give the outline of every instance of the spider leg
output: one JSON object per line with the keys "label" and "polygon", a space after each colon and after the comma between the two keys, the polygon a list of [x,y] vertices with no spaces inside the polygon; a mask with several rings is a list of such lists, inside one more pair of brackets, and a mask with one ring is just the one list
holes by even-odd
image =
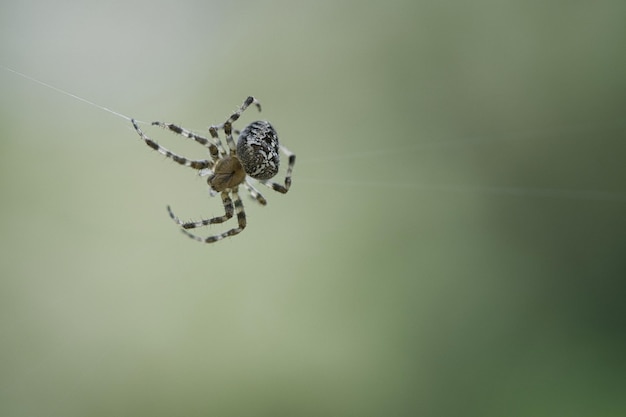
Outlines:
{"label": "spider leg", "polygon": [[215,143],[209,139],[202,136],[196,134],[186,129],[173,124],[156,121],[151,124],[171,131],[182,136],[193,140],[209,149],[209,152],[213,160],[216,161],[219,157],[220,150],[224,152],[221,142]]}
{"label": "spider leg", "polygon": [[134,119],[130,119],[136,131],[149,147],[167,157],[182,165],[198,170],[209,168],[213,166],[213,162],[208,160],[191,160],[176,154],[161,146],[156,142],[149,138],[139,127],[137,123]]}
{"label": "spider leg", "polygon": [[[184,228],[180,230],[189,237],[197,241],[207,243],[212,243],[221,240],[226,237],[233,236],[241,232],[246,226],[246,217],[242,202],[238,194],[237,188],[235,188],[230,191],[233,197],[232,201],[230,198],[227,191],[222,192],[222,196],[226,213],[222,216],[209,219],[198,222],[184,223],[174,216],[170,209],[168,209],[172,218]],[[202,226],[215,223],[221,223],[227,220],[233,216],[233,210],[236,214],[238,222],[238,227],[226,231],[220,234],[210,236],[205,238],[189,233],[186,229]]]}
{"label": "spider leg", "polygon": [[291,185],[291,179],[292,173],[295,163],[295,159],[296,157],[294,153],[290,151],[284,146],[280,145],[281,150],[288,158],[288,165],[284,181],[284,185],[269,180],[261,181],[263,184],[271,188],[275,191],[282,193],[287,193]]}
{"label": "spider leg", "polygon": [[223,124],[218,125],[214,125],[209,128],[212,137],[217,137],[217,130],[222,129],[224,130],[226,136],[226,140],[227,144],[231,150],[231,153],[235,152],[236,146],[232,134],[233,130],[232,125],[251,104],[255,104],[260,113],[261,109],[261,105],[260,102],[250,95],[243,103],[238,110],[233,113]]}
{"label": "spider leg", "polygon": [[244,183],[244,185],[250,194],[252,198],[256,199],[258,203],[262,205],[266,205],[267,203],[266,199],[263,196],[254,186],[247,176]]}
{"label": "spider leg", "polygon": [[175,215],[169,205],[167,207],[168,212],[171,218],[180,226],[184,229],[191,229],[199,227],[206,226],[212,224],[222,223],[226,221],[232,217],[234,213],[233,203],[227,191],[223,191],[221,195],[225,211],[224,215],[215,217],[208,219],[203,219],[199,221],[193,222],[185,222]]}

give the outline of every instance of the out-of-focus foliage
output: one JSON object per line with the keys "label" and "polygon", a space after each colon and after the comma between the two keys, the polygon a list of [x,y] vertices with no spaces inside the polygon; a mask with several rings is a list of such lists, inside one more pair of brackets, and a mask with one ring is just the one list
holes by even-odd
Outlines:
{"label": "out-of-focus foliage", "polygon": [[[286,196],[264,189],[267,208],[246,199],[249,226],[241,235],[214,245],[199,245],[179,233],[164,209],[168,203],[185,219],[221,215],[221,202],[208,196],[204,179],[154,153],[141,142],[127,121],[1,70],[0,127],[0,416],[386,416],[617,416],[626,414],[624,278],[626,274],[626,142],[624,113],[626,92],[626,4],[622,1],[579,2],[395,1],[381,2],[101,2],[97,4],[5,1],[0,12],[0,63],[138,119],[175,122],[199,131],[222,121],[249,94],[263,102],[262,116],[248,109],[239,127],[260,116],[274,123],[284,144],[298,154],[292,188]],[[168,148],[203,159],[204,149],[158,129],[146,132]]]}

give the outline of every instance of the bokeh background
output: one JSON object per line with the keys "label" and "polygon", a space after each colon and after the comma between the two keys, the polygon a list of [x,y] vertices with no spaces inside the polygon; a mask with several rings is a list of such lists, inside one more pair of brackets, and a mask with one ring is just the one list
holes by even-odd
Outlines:
{"label": "bokeh background", "polygon": [[[221,215],[221,201],[209,198],[204,179],[148,149],[126,120],[0,69],[0,416],[12,416],[621,416],[626,415],[626,166],[626,3],[622,1],[313,1],[155,1],[60,2],[7,0],[0,3],[0,63],[138,120],[175,122],[200,132],[224,119],[250,94],[263,102],[263,116],[276,126],[283,143],[297,154],[292,190],[285,196],[266,190],[267,208],[246,199],[249,227],[240,235],[213,245],[197,244],[181,234],[165,213],[167,203],[185,220]],[[147,128],[146,132],[170,149],[202,159],[205,150],[164,131]],[[260,117],[251,108],[240,125]]]}

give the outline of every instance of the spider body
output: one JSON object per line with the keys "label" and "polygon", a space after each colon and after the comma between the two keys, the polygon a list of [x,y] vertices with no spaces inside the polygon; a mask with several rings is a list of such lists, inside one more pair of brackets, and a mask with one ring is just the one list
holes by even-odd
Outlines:
{"label": "spider body", "polygon": [[266,180],[271,178],[277,174],[279,167],[279,143],[277,133],[270,123],[265,121],[256,121],[247,126],[240,134],[237,145],[237,154],[243,165],[245,172],[253,178],[260,180]]}
{"label": "spider body", "polygon": [[227,156],[218,161],[213,168],[213,174],[211,174],[207,180],[207,182],[212,189],[217,192],[221,192],[238,186],[245,181],[246,173],[239,159],[235,156]]}
{"label": "spider body", "polygon": [[[136,131],[149,147],[180,164],[198,170],[201,174],[208,173],[207,181],[212,195],[219,193],[221,197],[225,211],[224,215],[193,222],[182,222],[168,206],[169,215],[182,229],[187,236],[201,242],[210,243],[238,234],[247,226],[246,217],[243,205],[238,193],[238,187],[243,184],[253,198],[262,205],[266,205],[266,200],[254,186],[250,179],[254,179],[280,193],[287,193],[291,184],[291,175],[295,162],[295,155],[279,143],[278,136],[272,125],[266,121],[255,121],[244,128],[240,133],[236,145],[232,136],[233,130],[232,125],[251,104],[255,104],[260,112],[261,108],[259,101],[250,96],[244,102],[223,124],[209,126],[210,138],[203,137],[176,125],[155,121],[151,124],[162,127],[186,138],[191,139],[208,148],[211,159],[199,160],[191,160],[176,154],[163,147],[146,135],[139,127],[135,119],[130,120]],[[223,223],[235,216],[239,225],[222,233],[204,238],[191,234],[186,230],[209,225]],[[288,157],[288,164],[283,184],[270,181],[279,171],[280,161],[280,151]],[[219,129],[224,131],[227,147],[224,146],[219,136]]]}

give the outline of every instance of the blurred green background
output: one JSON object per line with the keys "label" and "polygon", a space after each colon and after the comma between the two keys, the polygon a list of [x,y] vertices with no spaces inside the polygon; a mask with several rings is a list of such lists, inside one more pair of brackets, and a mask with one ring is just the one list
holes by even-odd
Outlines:
{"label": "blurred green background", "polygon": [[[0,3],[0,63],[140,120],[175,122],[203,133],[209,124],[221,122],[250,94],[265,105],[261,117],[274,123],[284,144],[298,155],[291,190],[286,196],[265,189],[267,208],[246,199],[249,227],[237,237],[211,245],[197,244],[181,234],[165,213],[167,203],[185,220],[220,215],[221,201],[209,198],[204,179],[149,150],[126,121],[0,69],[0,232],[0,416],[626,416],[626,307],[624,302],[626,270],[626,3],[622,1],[315,1],[44,2],[11,0]],[[204,149],[161,130],[147,128],[147,133],[167,147],[190,157],[204,158]],[[238,127],[259,117],[251,108]]]}

